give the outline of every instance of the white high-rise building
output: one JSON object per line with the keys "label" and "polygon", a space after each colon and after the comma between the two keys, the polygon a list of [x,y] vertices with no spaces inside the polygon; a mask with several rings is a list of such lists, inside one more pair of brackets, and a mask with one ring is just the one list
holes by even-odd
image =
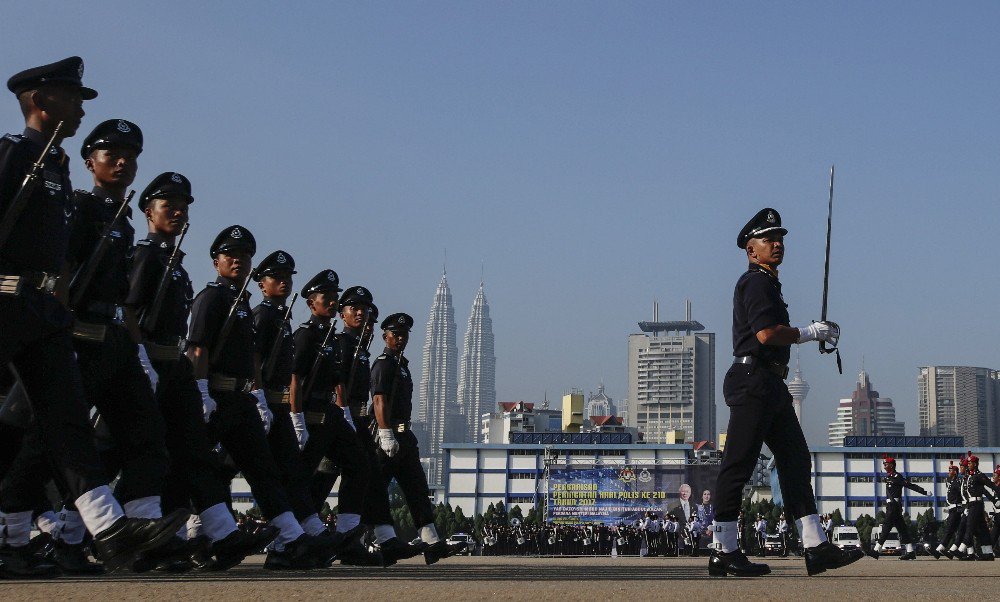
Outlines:
{"label": "white high-rise building", "polygon": [[464,442],[464,432],[456,432],[454,425],[460,420],[464,424],[457,398],[458,355],[456,340],[456,327],[451,295],[445,271],[436,290],[427,326],[419,394],[420,405],[418,415],[427,440],[421,442],[421,450],[430,461],[429,482],[439,483],[442,457],[442,442]]}
{"label": "white high-rise building", "polygon": [[682,430],[686,441],[716,440],[715,383],[715,334],[702,332],[705,326],[691,319],[691,307],[688,301],[686,320],[659,322],[658,305],[654,302],[654,318],[652,322],[640,322],[639,326],[643,333],[630,335],[628,356],[629,382],[627,425],[637,427],[648,443],[664,443],[676,430]]}
{"label": "white high-rise building", "polygon": [[496,405],[494,337],[488,303],[485,296],[482,281],[474,301],[464,341],[458,388],[458,399],[467,420],[467,441],[473,443],[480,442],[481,434],[480,418],[484,411],[492,410]]}
{"label": "white high-rise building", "polygon": [[796,350],[796,366],[793,379],[787,383],[788,390],[792,397],[793,401],[793,406],[797,417],[801,425],[802,422],[801,411],[802,403],[808,395],[810,388],[809,384],[802,378],[802,374],[799,364],[798,353]]}

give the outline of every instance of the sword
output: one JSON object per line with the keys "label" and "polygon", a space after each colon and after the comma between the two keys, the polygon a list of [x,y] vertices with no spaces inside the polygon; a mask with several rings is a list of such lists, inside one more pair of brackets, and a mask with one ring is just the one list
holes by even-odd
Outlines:
{"label": "sword", "polygon": [[[833,198],[835,167],[831,164],[830,175],[828,210],[825,256],[825,261],[821,317],[821,322],[827,322],[829,284],[832,220]],[[827,347],[826,341],[819,341],[819,350],[821,354],[836,353],[838,371],[842,374],[842,363],[838,348],[839,338],[834,343]],[[829,322],[834,326],[839,330],[839,326],[834,323]]]}

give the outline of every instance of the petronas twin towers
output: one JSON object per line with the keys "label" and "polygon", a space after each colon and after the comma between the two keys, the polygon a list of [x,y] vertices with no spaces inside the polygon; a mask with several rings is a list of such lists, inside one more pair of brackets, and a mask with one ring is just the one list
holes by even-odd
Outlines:
{"label": "petronas twin towers", "polygon": [[479,442],[479,425],[481,413],[491,411],[496,403],[494,338],[491,319],[482,281],[473,304],[460,362],[456,341],[456,327],[451,293],[445,271],[437,288],[428,321],[423,352],[422,378],[420,383],[418,419],[424,429],[423,454],[431,460],[432,483],[440,476],[441,443]]}

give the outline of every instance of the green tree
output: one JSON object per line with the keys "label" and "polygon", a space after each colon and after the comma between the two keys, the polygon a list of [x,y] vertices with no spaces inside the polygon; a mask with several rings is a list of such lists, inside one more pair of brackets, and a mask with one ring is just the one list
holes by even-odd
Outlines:
{"label": "green tree", "polygon": [[524,523],[524,518],[521,507],[519,505],[515,505],[509,510],[508,520],[512,522],[515,518]]}
{"label": "green tree", "polygon": [[866,514],[858,517],[855,522],[855,526],[858,531],[860,540],[865,547],[870,546],[871,538],[871,532],[875,524],[875,519]]}
{"label": "green tree", "polygon": [[831,520],[834,527],[841,526],[845,525],[845,521],[841,512],[839,508],[836,508],[831,515]]}

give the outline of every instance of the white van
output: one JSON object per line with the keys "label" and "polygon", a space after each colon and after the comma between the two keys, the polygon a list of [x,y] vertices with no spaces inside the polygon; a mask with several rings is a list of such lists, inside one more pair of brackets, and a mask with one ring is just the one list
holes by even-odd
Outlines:
{"label": "white van", "polygon": [[834,527],[832,539],[832,543],[844,550],[860,549],[860,539],[858,531],[855,527],[847,526]]}
{"label": "white van", "polygon": [[[880,553],[884,555],[893,555],[902,553],[902,548],[897,530],[894,527],[889,533],[887,537]],[[873,549],[877,543],[882,531],[882,526],[880,525],[873,528],[871,532],[871,545]]]}

